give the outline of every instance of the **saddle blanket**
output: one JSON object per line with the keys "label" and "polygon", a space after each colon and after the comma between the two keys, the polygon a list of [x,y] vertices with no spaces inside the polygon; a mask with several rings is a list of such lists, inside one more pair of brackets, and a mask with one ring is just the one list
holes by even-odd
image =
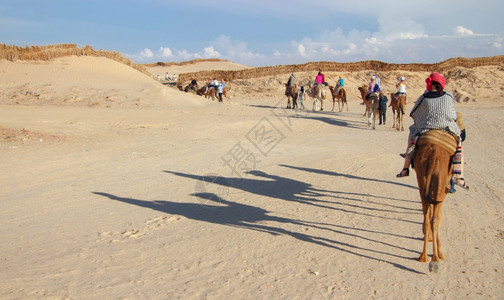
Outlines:
{"label": "saddle blanket", "polygon": [[448,132],[444,130],[430,130],[420,135],[417,142],[417,145],[420,146],[424,144],[435,144],[439,145],[448,151],[450,155],[454,155],[458,146],[458,142],[457,138]]}

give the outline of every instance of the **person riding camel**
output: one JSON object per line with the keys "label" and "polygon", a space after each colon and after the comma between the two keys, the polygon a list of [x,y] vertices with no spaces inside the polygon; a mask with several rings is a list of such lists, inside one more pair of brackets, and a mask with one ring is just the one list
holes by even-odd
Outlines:
{"label": "person riding camel", "polygon": [[[368,90],[367,94],[365,98],[367,100],[369,100],[369,96],[373,93],[377,93],[379,96],[380,91],[380,87],[376,82],[376,78],[375,76],[371,76],[368,86]],[[359,104],[363,105],[365,104],[365,103],[364,99],[362,103]]]}
{"label": "person riding camel", "polygon": [[193,78],[191,81],[191,83],[190,88],[194,90],[194,91],[198,91],[197,90],[198,85],[196,79]]}
{"label": "person riding camel", "polygon": [[335,94],[338,94],[340,89],[340,88],[344,86],[344,81],[341,75],[340,74],[338,81],[336,83],[335,90]]}
{"label": "person riding camel", "polygon": [[405,152],[400,155],[405,158],[402,171],[395,176],[398,177],[404,177],[409,176],[409,167],[416,148],[416,143],[420,135],[430,130],[444,130],[460,139],[460,129],[456,122],[457,116],[454,106],[453,95],[444,90],[446,82],[446,80],[440,73],[434,72],[425,80],[426,84],[426,91],[415,103],[411,111],[410,115],[415,123],[409,127],[410,131],[408,139],[408,144]]}
{"label": "person riding camel", "polygon": [[219,85],[219,83],[217,79],[215,77],[211,83],[210,83],[209,87],[214,87],[212,88],[217,89]]}
{"label": "person riding camel", "polygon": [[377,73],[375,73],[371,76],[375,78],[375,81],[378,86],[379,86],[379,87],[381,91],[381,79],[375,74]]}
{"label": "person riding camel", "polygon": [[404,95],[406,101],[406,90],[405,77],[401,77],[397,79],[400,81],[396,84],[396,86],[398,90],[395,94],[396,98],[397,97],[400,95]]}
{"label": "person riding camel", "polygon": [[327,85],[325,78],[325,74],[323,74],[321,69],[319,69],[319,73],[318,74],[322,76],[322,85],[323,83],[326,87]]}
{"label": "person riding camel", "polygon": [[315,82],[312,89],[312,94],[315,94],[316,89],[317,85],[320,85],[325,83],[325,77],[324,75],[320,70],[315,78]]}
{"label": "person riding camel", "polygon": [[289,78],[287,83],[286,84],[286,90],[285,94],[288,95],[289,95],[290,92],[290,88],[296,84],[296,78],[293,72],[292,72]]}

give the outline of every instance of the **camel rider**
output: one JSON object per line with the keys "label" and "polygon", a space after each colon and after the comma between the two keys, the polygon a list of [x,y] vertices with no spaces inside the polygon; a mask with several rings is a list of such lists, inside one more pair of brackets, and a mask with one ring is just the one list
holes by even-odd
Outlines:
{"label": "camel rider", "polygon": [[296,78],[293,72],[292,72],[290,76],[286,85],[286,90],[285,94],[288,95],[290,92],[290,88],[296,84]]}
{"label": "camel rider", "polygon": [[191,88],[196,91],[197,91],[197,87],[198,85],[196,79],[193,78],[191,81]]}
{"label": "camel rider", "polygon": [[406,100],[406,90],[405,77],[401,77],[397,79],[400,81],[396,84],[396,86],[398,90],[395,94],[396,97],[400,95],[404,95]]}
{"label": "camel rider", "polygon": [[321,69],[319,69],[319,73],[318,74],[322,76],[322,85],[323,83],[326,87],[327,85],[325,78],[325,74],[323,74]]}
{"label": "camel rider", "polygon": [[336,94],[338,94],[340,89],[340,88],[344,86],[344,81],[341,75],[340,74],[338,81],[336,82],[335,93]]}
{"label": "camel rider", "polygon": [[315,94],[315,90],[318,85],[324,84],[325,80],[325,76],[324,75],[321,71],[319,71],[315,79],[315,81],[314,85],[312,89],[312,94]]}
{"label": "camel rider", "polygon": [[[379,85],[377,84],[376,83],[376,78],[375,76],[371,76],[370,81],[368,87],[368,92],[366,96],[366,100],[369,100],[369,97],[371,94],[376,92],[379,93],[380,89]],[[366,103],[364,101],[361,103],[359,104],[363,105]]]}
{"label": "camel rider", "polygon": [[375,74],[374,74],[371,76],[375,78],[375,82],[380,88],[381,91],[381,79]]}
{"label": "camel rider", "polygon": [[216,79],[215,77],[211,83],[210,83],[209,87],[214,87],[212,88],[217,89],[219,85],[219,83]]}

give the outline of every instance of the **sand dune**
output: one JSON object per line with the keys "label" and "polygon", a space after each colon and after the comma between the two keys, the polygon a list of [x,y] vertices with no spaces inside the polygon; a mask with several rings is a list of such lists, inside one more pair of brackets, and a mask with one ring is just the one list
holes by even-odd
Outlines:
{"label": "sand dune", "polygon": [[[372,130],[366,126],[356,87],[366,83],[373,70],[325,72],[331,84],[342,73],[349,93],[349,112],[285,110],[284,84],[289,73],[229,80],[231,98],[220,104],[161,83],[142,73],[104,57],[63,57],[49,61],[0,61],[0,170],[0,231],[2,239],[0,250],[0,299],[70,298],[75,299],[189,299],[282,298],[293,299],[500,299],[504,293],[503,171],[496,166],[503,156],[503,114],[504,70],[500,64],[470,68],[460,67],[447,71],[447,89],[461,94],[455,108],[463,114],[467,128],[465,176],[471,190],[458,189],[445,200],[442,233],[447,259],[441,262],[440,273],[428,273],[427,264],[416,262],[422,247],[422,215],[415,175],[398,180],[395,176],[403,164],[399,155],[406,145],[407,132],[398,132],[391,128],[392,115],[389,110],[387,124]],[[428,71],[380,71],[385,90],[392,93],[396,77],[405,75],[408,83],[409,106],[424,89],[423,81]],[[202,62],[177,67],[177,73],[224,69],[222,62]],[[295,72],[300,81],[311,80],[315,73],[310,70]],[[152,74],[176,71],[166,66],[147,68]],[[228,71],[237,66],[227,62]],[[412,123],[405,117],[406,127]]]}

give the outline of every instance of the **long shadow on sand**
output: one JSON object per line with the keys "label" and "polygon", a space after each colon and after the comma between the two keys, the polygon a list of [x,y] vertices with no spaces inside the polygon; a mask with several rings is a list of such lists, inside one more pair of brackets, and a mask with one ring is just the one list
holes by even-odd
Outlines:
{"label": "long shadow on sand", "polygon": [[[260,179],[234,177],[212,176],[203,176],[170,171],[164,171],[174,175],[200,181],[209,182],[223,187],[239,189],[248,193],[269,197],[291,202],[296,202],[324,209],[336,210],[350,214],[355,214],[373,218],[377,218],[415,224],[419,225],[420,223],[415,221],[390,217],[379,215],[379,213],[391,213],[403,216],[409,214],[421,214],[420,209],[413,209],[406,207],[378,204],[389,208],[375,208],[367,206],[359,197],[386,199],[393,199],[384,197],[367,194],[353,193],[348,193],[319,189],[305,182],[270,174],[257,170],[253,170],[246,173],[257,177]],[[331,201],[321,199],[326,197],[335,199]],[[364,205],[353,204],[353,203],[363,202]]]}
{"label": "long shadow on sand", "polygon": [[[381,180],[381,179],[363,177],[347,174],[330,171],[324,170],[301,167],[292,166],[281,164],[279,166],[293,169],[308,172],[324,175],[339,177],[345,177],[351,179],[361,180],[366,181],[372,181],[380,183],[400,186],[418,190],[417,186],[410,185],[398,182]],[[416,202],[409,200],[404,200],[410,202]]]}
{"label": "long shadow on sand", "polygon": [[195,193],[191,195],[206,200],[212,201],[218,206],[212,206],[193,203],[183,203],[159,200],[151,201],[129,198],[125,198],[102,192],[94,192],[94,194],[106,197],[112,200],[158,211],[165,213],[179,215],[193,220],[253,230],[274,235],[287,235],[304,242],[308,242],[379,262],[384,262],[400,269],[420,274],[422,273],[397,263],[373,256],[373,253],[377,255],[410,260],[415,259],[373,249],[369,249],[321,236],[310,235],[305,233],[290,231],[283,228],[271,225],[264,225],[264,222],[272,223],[297,225],[300,231],[305,227],[309,227],[332,232],[366,240],[373,243],[380,243],[384,245],[411,252],[418,253],[409,249],[371,239],[339,230],[330,229],[314,223],[274,216],[269,215],[267,210],[261,208],[235,202],[220,198],[218,195],[211,193]]}
{"label": "long shadow on sand", "polygon": [[[342,127],[358,129],[362,129],[369,130],[366,121],[347,121],[338,119],[336,118],[342,114],[338,112],[326,111],[297,110],[289,109],[282,107],[278,107],[266,105],[248,105],[251,107],[262,108],[270,109],[275,116],[280,118],[299,119],[314,120],[323,122],[332,125]],[[281,111],[283,113],[277,113]],[[287,120],[286,122],[290,124]]]}

